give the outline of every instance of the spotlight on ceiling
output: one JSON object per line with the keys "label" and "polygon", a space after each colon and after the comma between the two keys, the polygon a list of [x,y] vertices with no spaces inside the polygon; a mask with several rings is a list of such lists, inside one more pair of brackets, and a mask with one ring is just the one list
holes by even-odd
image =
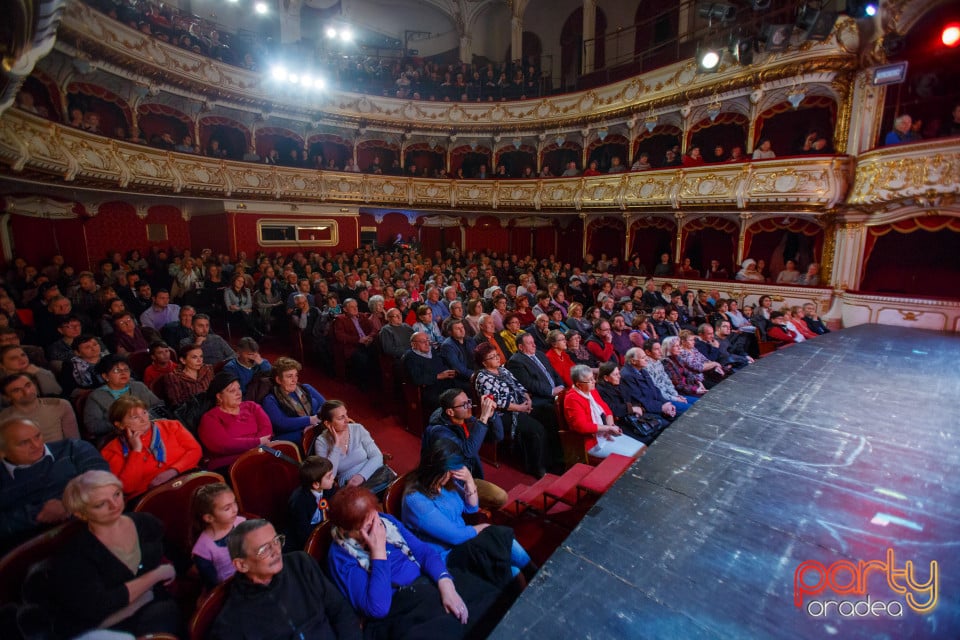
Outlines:
{"label": "spotlight on ceiling", "polygon": [[698,15],[703,19],[713,22],[728,23],[736,19],[737,7],[731,4],[719,2],[702,2],[698,4]]}
{"label": "spotlight on ceiling", "polygon": [[960,42],[960,24],[956,23],[947,25],[942,31],[941,36],[941,41],[944,46],[952,48],[957,47]]}
{"label": "spotlight on ceiling", "polygon": [[874,17],[877,15],[879,8],[879,2],[866,0],[848,0],[846,4],[846,10],[847,14],[856,19]]}
{"label": "spotlight on ceiling", "polygon": [[325,31],[325,35],[329,38],[335,38],[337,35],[337,29],[331,26],[328,26]]}
{"label": "spotlight on ceiling", "polygon": [[265,15],[269,9],[267,3],[262,1],[260,1],[255,3],[254,8],[255,12],[260,15]]}
{"label": "spotlight on ceiling", "polygon": [[698,58],[698,67],[701,72],[708,73],[717,72],[721,58],[721,51],[717,49],[709,48],[702,51]]}
{"label": "spotlight on ceiling", "polygon": [[754,55],[758,50],[759,43],[757,38],[753,36],[745,36],[741,37],[735,37],[731,38],[729,50],[731,54],[741,66],[747,66],[754,63]]}
{"label": "spotlight on ceiling", "polygon": [[823,10],[818,3],[808,2],[799,9],[796,26],[800,31],[804,32],[804,36],[806,40],[823,41],[829,37],[833,30],[837,17],[837,12]]}
{"label": "spotlight on ceiling", "polygon": [[770,52],[775,52],[784,51],[789,47],[794,25],[790,24],[767,24],[762,28],[759,40],[764,44],[765,51]]}

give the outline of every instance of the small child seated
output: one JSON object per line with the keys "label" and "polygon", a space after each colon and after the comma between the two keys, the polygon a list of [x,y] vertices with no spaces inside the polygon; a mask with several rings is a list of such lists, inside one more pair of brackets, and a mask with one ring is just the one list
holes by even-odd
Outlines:
{"label": "small child seated", "polygon": [[288,533],[288,549],[303,549],[314,527],[325,520],[328,502],[334,493],[335,475],[332,463],[326,458],[314,455],[306,458],[300,465],[300,474],[301,486],[295,489],[289,498],[288,506],[291,517],[290,531]]}
{"label": "small child seated", "polygon": [[239,524],[246,519],[238,514],[238,505],[234,492],[224,483],[218,482],[199,487],[193,494],[191,505],[191,512],[194,524],[194,530],[197,540],[192,550],[192,558],[206,586],[211,588],[234,575],[236,570],[231,560],[227,545],[228,534]]}

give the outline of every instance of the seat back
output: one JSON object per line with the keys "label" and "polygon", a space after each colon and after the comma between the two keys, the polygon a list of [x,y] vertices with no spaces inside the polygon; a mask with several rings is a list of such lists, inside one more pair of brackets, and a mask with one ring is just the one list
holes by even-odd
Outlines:
{"label": "seat back", "polygon": [[143,496],[133,511],[149,513],[155,516],[164,523],[164,543],[168,551],[175,552],[182,557],[189,558],[194,543],[190,507],[194,492],[201,486],[224,481],[224,477],[217,473],[205,471],[199,471],[178,477],[152,489]]}
{"label": "seat back", "polygon": [[586,446],[586,439],[583,434],[570,430],[564,415],[564,399],[569,390],[564,390],[555,398],[555,405],[562,453],[565,467],[569,468],[577,463],[590,464]]}
{"label": "seat back", "polygon": [[296,465],[261,448],[256,448],[241,455],[230,467],[229,472],[230,480],[236,494],[240,510],[255,514],[270,521],[278,531],[287,531],[289,522],[288,500],[292,492],[300,483],[298,466],[301,459],[298,445],[287,441],[277,441],[269,443],[271,448],[296,461]]}
{"label": "seat back", "polygon": [[314,445],[321,432],[322,427],[319,424],[313,427],[305,429],[302,436],[301,447],[304,458],[313,455]]}
{"label": "seat back", "polygon": [[21,587],[32,566],[52,556],[85,527],[79,520],[72,520],[36,536],[14,548],[0,559],[0,605],[19,602],[21,598]]}
{"label": "seat back", "polygon": [[210,628],[223,607],[233,578],[232,577],[218,585],[211,591],[201,598],[193,615],[190,620],[188,633],[190,640],[205,640]]}
{"label": "seat back", "polygon": [[394,482],[387,490],[384,499],[384,512],[389,514],[399,519],[402,514],[402,504],[403,498],[408,481],[410,481],[414,475],[415,471],[410,471],[397,478]]}
{"label": "seat back", "polygon": [[317,561],[326,573],[328,551],[332,542],[332,526],[329,520],[325,520],[316,526],[311,533],[305,545],[305,552]]}
{"label": "seat back", "polygon": [[131,353],[128,356],[129,365],[133,374],[136,379],[142,381],[146,369],[152,362],[150,355],[149,350],[144,350]]}

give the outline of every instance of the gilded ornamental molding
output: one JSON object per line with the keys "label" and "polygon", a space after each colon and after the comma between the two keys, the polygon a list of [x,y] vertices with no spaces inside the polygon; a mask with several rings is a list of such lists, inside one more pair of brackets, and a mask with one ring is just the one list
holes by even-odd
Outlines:
{"label": "gilded ornamental molding", "polygon": [[914,205],[922,208],[939,206],[953,200],[960,189],[960,138],[947,138],[928,142],[884,147],[859,155],[856,164],[856,176],[847,202],[850,206],[873,210],[896,206]]}
{"label": "gilded ornamental molding", "polygon": [[829,211],[845,200],[853,160],[847,156],[799,158],[576,178],[521,180],[437,180],[339,172],[328,172],[213,159],[196,155],[171,152],[99,136],[51,122],[13,109],[0,120],[0,160],[16,172],[31,171],[66,182],[100,187],[115,186],[137,192],[303,202],[378,203],[384,206],[558,211],[589,210],[684,210],[733,211],[753,208],[817,213]]}
{"label": "gilded ornamental molding", "polygon": [[238,108],[257,109],[313,123],[320,112],[323,119],[404,130],[414,123],[422,130],[473,132],[549,128],[636,114],[641,110],[650,113],[697,101],[748,95],[756,89],[800,76],[820,77],[827,84],[856,67],[860,36],[854,20],[841,16],[830,38],[822,42],[806,41],[780,53],[762,54],[757,64],[745,67],[725,62],[716,74],[699,74],[694,60],[687,60],[622,81],[581,92],[528,100],[491,103],[456,103],[403,100],[331,90],[311,98],[273,86],[264,74],[233,67],[142,34],[76,0],[69,1],[62,23],[61,39],[74,45],[67,50],[97,57],[142,74],[146,83],[160,82],[214,98],[217,103]]}

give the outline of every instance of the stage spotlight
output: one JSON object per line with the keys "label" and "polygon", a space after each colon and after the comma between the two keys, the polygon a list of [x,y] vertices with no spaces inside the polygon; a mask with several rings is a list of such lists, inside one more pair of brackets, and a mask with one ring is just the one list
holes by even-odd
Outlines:
{"label": "stage spotlight", "polygon": [[703,2],[698,5],[698,13],[701,18],[706,19],[711,23],[716,22],[726,23],[731,22],[736,18],[737,7],[731,4]]}
{"label": "stage spotlight", "polygon": [[351,31],[346,28],[342,28],[339,35],[342,42],[350,43],[353,39],[353,35]]}
{"label": "stage spotlight", "polygon": [[754,55],[758,43],[756,37],[741,37],[743,38],[734,39],[730,47],[731,53],[740,65],[745,66],[752,64],[754,60]]}
{"label": "stage spotlight", "polygon": [[325,35],[329,38],[335,38],[337,35],[337,30],[333,27],[332,26],[328,26],[325,31]]}
{"label": "stage spotlight", "polygon": [[267,13],[269,8],[266,2],[259,1],[254,5],[254,9],[257,14],[263,15]]}
{"label": "stage spotlight", "polygon": [[952,48],[960,44],[960,24],[956,23],[952,23],[944,28],[941,35],[941,42],[946,46]]}
{"label": "stage spotlight", "polygon": [[875,17],[879,9],[879,3],[875,1],[857,0],[848,0],[846,7],[847,14],[856,19],[871,17]]}
{"label": "stage spotlight", "polygon": [[799,11],[796,25],[799,30],[803,32],[806,40],[822,41],[827,39],[832,32],[837,16],[836,11],[827,11],[812,3],[808,3],[801,7]]}
{"label": "stage spotlight", "polygon": [[721,58],[721,51],[710,48],[711,49],[706,49],[698,56],[698,66],[701,72],[709,73],[718,71],[718,69]]}
{"label": "stage spotlight", "polygon": [[766,24],[761,31],[760,40],[764,45],[765,51],[770,52],[777,52],[786,50],[789,46],[791,37],[794,27],[792,24]]}

